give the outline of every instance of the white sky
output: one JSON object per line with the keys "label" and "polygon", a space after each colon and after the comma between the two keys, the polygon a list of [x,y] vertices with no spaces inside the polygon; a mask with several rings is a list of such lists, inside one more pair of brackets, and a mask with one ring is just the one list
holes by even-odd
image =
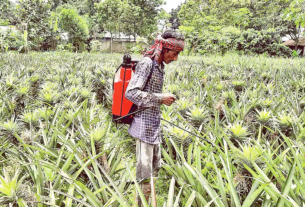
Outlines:
{"label": "white sky", "polygon": [[162,8],[166,9],[165,10],[165,11],[170,12],[173,7],[174,9],[178,7],[179,5],[185,1],[186,0],[165,0],[166,4],[165,6],[164,4]]}

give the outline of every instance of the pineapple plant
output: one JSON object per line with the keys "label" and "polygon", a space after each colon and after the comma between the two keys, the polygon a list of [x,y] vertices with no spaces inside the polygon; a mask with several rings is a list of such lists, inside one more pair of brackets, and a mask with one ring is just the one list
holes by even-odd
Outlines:
{"label": "pineapple plant", "polygon": [[264,72],[261,74],[261,78],[265,81],[267,82],[271,80],[272,78],[271,74],[266,72]]}
{"label": "pineapple plant", "polygon": [[32,127],[37,128],[39,123],[38,120],[38,111],[34,110],[36,111],[25,111],[20,117],[24,124],[27,129],[31,129]]}
{"label": "pineapple plant", "polygon": [[53,111],[50,109],[46,107],[42,108],[39,108],[37,111],[37,116],[41,119],[45,121],[46,121],[51,118],[52,114],[53,116]]}
{"label": "pineapple plant", "polygon": [[246,84],[246,82],[245,81],[237,80],[236,81],[232,81],[233,86],[236,91],[242,91]]}
{"label": "pineapple plant", "polygon": [[15,85],[17,82],[18,81],[17,78],[13,72],[11,75],[10,73],[10,75],[6,77],[6,85],[8,89],[13,89],[14,86],[15,88]]}
{"label": "pineapple plant", "polygon": [[[182,146],[184,150],[187,150],[189,145],[193,141],[189,134],[185,131],[179,128],[170,126],[168,127],[167,128],[167,132],[169,133],[169,137],[173,138],[172,139],[179,147]],[[190,131],[190,129],[184,127],[186,126],[180,123],[178,126],[182,127],[180,128],[184,128],[189,131]]]}
{"label": "pineapple plant", "polygon": [[57,91],[48,91],[42,90],[40,94],[40,98],[43,99],[41,100],[48,104],[53,105],[55,104],[60,97],[60,93]]}
{"label": "pineapple plant", "polygon": [[222,81],[223,80],[227,80],[231,77],[231,73],[227,71],[223,71],[221,74]]}
{"label": "pineapple plant", "polygon": [[14,98],[13,96],[15,103],[15,113],[18,115],[23,111],[25,107],[28,103],[29,102],[27,94],[29,93],[30,87],[27,83],[22,83],[17,87],[16,88],[15,93],[16,91]]}
{"label": "pineapple plant", "polygon": [[230,108],[236,100],[235,94],[233,90],[229,90],[231,91],[223,91],[221,96],[221,100],[222,98]]}
{"label": "pineapple plant", "polygon": [[180,98],[179,87],[180,86],[175,84],[172,84],[168,85],[166,90],[170,92],[170,93],[175,95],[177,98],[178,100]]}
{"label": "pineapple plant", "polygon": [[289,137],[291,136],[293,131],[292,130],[292,126],[293,120],[291,116],[292,115],[287,114],[284,112],[283,112],[279,114],[277,118],[277,121],[279,125],[280,130],[287,136]]}
{"label": "pineapple plant", "polygon": [[186,113],[186,114],[192,125],[195,125],[193,126],[198,127],[205,122],[205,121],[208,117],[208,112],[205,107],[199,107],[195,106],[187,112]]}
{"label": "pineapple plant", "polygon": [[[91,144],[93,143],[97,154],[105,150],[104,148],[106,144],[105,141],[108,129],[108,127],[106,127],[103,125],[99,124],[94,128],[89,131],[89,136]],[[110,172],[110,167],[107,161],[107,153],[105,152],[102,156],[98,158],[99,163],[103,166],[106,171],[106,172]]]}
{"label": "pineapple plant", "polygon": [[238,122],[234,124],[229,124],[227,127],[227,131],[232,142],[236,145],[239,143],[244,142],[249,140],[249,135],[248,128],[244,126],[243,126],[241,122]]}
{"label": "pineapple plant", "polygon": [[12,119],[5,122],[1,123],[0,124],[0,128],[1,136],[2,136],[11,141],[12,143],[17,144],[19,143],[17,139],[14,134],[20,130],[21,128],[18,122],[17,122]]}
{"label": "pineapple plant", "polygon": [[268,111],[265,109],[262,111],[257,111],[257,120],[262,124],[266,125],[270,125],[270,120],[272,116],[272,112]]}
{"label": "pineapple plant", "polygon": [[[19,168],[14,171],[16,172],[9,172],[13,170],[7,170],[9,169],[5,168],[1,171],[3,172],[2,176],[0,173],[0,202],[2,205],[9,206],[21,206],[27,206],[26,202],[36,202],[36,200],[33,192],[31,192],[30,187],[30,186],[25,184],[25,180],[28,176],[26,175],[21,176],[21,171]],[[31,206],[35,206],[30,204],[29,204]]]}
{"label": "pineapple plant", "polygon": [[266,99],[262,102],[262,106],[266,108],[270,108],[272,106],[273,102],[273,101],[268,98]]}
{"label": "pineapple plant", "polygon": [[220,91],[224,89],[224,84],[222,83],[218,83],[215,87],[216,89]]}
{"label": "pineapple plant", "polygon": [[38,75],[34,75],[32,76],[31,76],[29,80],[30,84],[30,93],[33,98],[37,98],[37,97],[39,93],[39,89],[42,83],[42,81]]}
{"label": "pineapple plant", "polygon": [[281,129],[285,129],[283,130],[291,128],[292,124],[292,118],[291,116],[284,113],[283,113],[279,115],[278,118],[278,123]]}
{"label": "pineapple plant", "polygon": [[182,98],[177,101],[178,108],[178,112],[184,117],[188,116],[187,115],[187,111],[189,110],[189,108],[194,104],[192,103],[185,98]]}
{"label": "pineapple plant", "polygon": [[255,146],[248,145],[246,144],[247,145],[242,145],[241,144],[240,149],[236,148],[234,148],[234,159],[233,164],[236,165],[237,171],[234,176],[233,181],[235,185],[236,190],[241,200],[244,200],[250,191],[252,187],[252,175],[245,166],[245,165],[253,170],[255,170],[254,166],[253,168],[253,163],[260,167],[263,167],[264,163],[262,160],[262,157],[259,148]]}
{"label": "pineapple plant", "polygon": [[81,97],[81,100],[79,101],[84,101],[86,99],[91,99],[92,95],[91,91],[93,90],[89,87],[81,87],[83,88],[79,89],[78,93],[80,93],[77,95]]}

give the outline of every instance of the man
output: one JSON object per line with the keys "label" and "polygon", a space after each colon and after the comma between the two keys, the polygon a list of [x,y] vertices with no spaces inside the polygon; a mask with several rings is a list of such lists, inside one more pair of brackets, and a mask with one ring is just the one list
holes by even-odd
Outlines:
{"label": "man", "polygon": [[[135,73],[131,79],[129,84],[126,90],[125,97],[137,105],[139,109],[145,107],[149,107],[149,108],[135,115],[128,131],[130,135],[136,138],[136,151],[137,161],[136,178],[147,201],[148,201],[151,193],[151,184],[150,179],[153,177],[157,177],[161,166],[161,151],[160,147],[161,139],[161,129],[160,125],[161,119],[161,113],[160,108],[162,104],[169,106],[177,99],[173,94],[163,94],[162,92],[164,77],[164,63],[167,64],[177,60],[179,54],[184,48],[184,36],[174,30],[168,30],[158,37],[151,49],[147,51],[142,60],[136,65]],[[142,206],[140,197],[137,195],[138,206]]]}

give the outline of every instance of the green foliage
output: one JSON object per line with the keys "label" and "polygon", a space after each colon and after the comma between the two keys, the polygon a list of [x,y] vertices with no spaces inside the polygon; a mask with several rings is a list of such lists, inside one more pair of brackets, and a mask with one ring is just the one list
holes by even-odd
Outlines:
{"label": "green foliage", "polygon": [[[103,32],[110,32],[111,36],[118,33],[123,33],[127,35],[133,35],[135,39],[139,36],[153,40],[158,29],[157,24],[161,25],[162,29],[166,27],[179,28],[186,35],[186,46],[184,54],[199,54],[216,53],[223,54],[233,50],[237,50],[247,54],[254,53],[284,56],[293,53],[280,45],[279,37],[290,36],[298,45],[301,35],[301,29],[305,24],[305,8],[304,1],[296,0],[255,0],[251,1],[213,0],[204,1],[200,0],[190,0],[186,1],[168,14],[160,7],[165,4],[165,0],[103,0],[22,0],[17,4],[9,0],[1,0],[0,5],[0,25],[14,25],[23,34],[27,30],[27,39],[22,39],[18,48],[22,53],[31,50],[55,50],[58,44],[67,44],[61,41],[61,33],[68,32],[69,40],[77,52],[86,50],[91,41],[103,36]],[[16,44],[13,39],[11,44],[6,36],[6,41],[1,46],[1,51],[15,49],[15,46],[6,46]],[[255,37],[248,39],[244,36],[253,31]],[[273,42],[268,40],[270,35],[274,38]],[[258,44],[258,42],[266,42],[265,46]],[[276,34],[270,34],[270,30],[275,31]],[[261,47],[269,47],[264,49]]]}
{"label": "green foliage", "polygon": [[198,52],[202,54],[209,53],[219,53],[223,54],[228,51],[233,50],[237,39],[241,34],[240,30],[234,27],[223,27],[223,28],[216,26],[202,27],[202,31],[197,31],[194,27],[190,27],[180,26],[179,30],[180,29],[184,34],[186,38],[186,43],[185,53],[190,53],[191,51]]}
{"label": "green foliage", "polygon": [[[280,39],[282,36],[289,35],[297,42],[300,37],[299,32],[299,28],[291,25],[293,19],[286,18],[282,18],[287,8],[293,0],[275,0],[270,2],[266,0],[246,1],[234,1],[226,0],[222,1],[214,0],[207,1],[193,0],[189,0],[182,5],[178,15],[181,26],[178,28],[185,33],[187,45],[186,50],[187,55],[191,52],[206,54],[207,53],[219,53],[223,54],[228,51],[237,49],[247,53],[255,53],[260,54],[266,52],[271,55],[277,55],[281,56],[290,55],[291,51],[281,45]],[[254,36],[248,41],[244,36],[251,36],[250,32]],[[269,41],[269,35],[274,39]]]}
{"label": "green foliage", "polygon": [[131,52],[136,53],[134,54],[139,54],[149,47],[148,42],[147,44],[147,39],[143,37],[137,37],[136,44],[135,46],[131,48]]}
{"label": "green foliage", "polygon": [[290,4],[288,8],[286,8],[285,14],[285,18],[289,20],[293,20],[294,21],[296,26],[299,27],[299,26],[304,27],[305,27],[305,2],[300,0],[293,0]]}
{"label": "green foliage", "polygon": [[97,12],[98,23],[102,25],[103,29],[104,28],[111,33],[118,31],[119,23],[119,19],[122,12],[122,4],[120,0],[106,0],[102,2],[95,5]]}
{"label": "green foliage", "polygon": [[76,50],[80,50],[80,46],[89,36],[89,31],[87,23],[83,17],[79,15],[78,14],[76,10],[72,8],[61,8],[59,12],[59,17],[60,21],[59,26],[62,30],[63,31],[68,33],[69,38],[69,42],[73,44],[76,48]]}
{"label": "green foliage", "polygon": [[0,26],[15,25],[16,25],[19,20],[18,21],[17,9],[16,11],[16,6],[12,1],[8,0],[1,0],[0,3]]}
{"label": "green foliage", "polygon": [[123,14],[123,9],[126,2],[121,2],[121,0],[106,0],[99,3],[95,4],[95,7],[97,11],[96,17],[97,15],[97,21],[106,31],[110,32],[111,36],[111,53],[112,51],[112,44],[113,34],[119,31],[120,25],[120,19],[122,12]]}
{"label": "green foliage", "polygon": [[102,43],[98,40],[94,40],[96,41],[91,41],[90,45],[91,43],[91,52],[98,52],[102,51]]}
{"label": "green foliage", "polygon": [[14,27],[9,27],[6,31],[2,30],[0,30],[0,50],[3,52],[10,50],[18,50],[22,44],[22,35],[19,30],[18,30]]}
{"label": "green foliage", "polygon": [[43,0],[20,0],[16,7],[19,20],[17,26],[22,32],[27,31],[28,35],[28,41],[35,45],[37,50],[39,50],[43,43],[51,34],[51,30],[47,29],[49,26],[49,19],[51,12],[52,0],[41,1]]}
{"label": "green foliage", "polygon": [[[202,57],[180,56],[178,61],[166,67],[164,83],[166,92],[179,94],[178,102],[169,107],[162,105],[162,114],[163,118],[193,133],[192,134],[163,122],[162,169],[156,182],[158,206],[224,206],[303,206],[305,176],[304,169],[305,164],[304,151],[305,124],[303,79],[305,75],[303,58],[270,58],[263,55],[252,57],[232,53],[220,56],[208,55]],[[66,52],[36,53],[26,54],[4,53],[0,54],[0,67],[3,81],[0,104],[0,206],[39,206],[124,206],[129,207],[133,205],[135,189],[139,190],[135,178],[135,140],[128,135],[126,125],[119,130],[111,122],[111,112],[113,71],[122,62],[122,54],[78,54]],[[241,91],[233,90],[237,86],[243,86]],[[217,85],[222,85],[222,91],[217,90]],[[210,140],[213,145],[200,138]]]}
{"label": "green foliage", "polygon": [[141,22],[142,18],[141,13],[142,12],[141,7],[132,4],[125,1],[122,3],[123,11],[123,12],[120,17],[120,29],[122,29],[126,35],[133,35],[135,39],[136,38],[138,38],[135,36],[139,35],[139,27],[138,23]]}
{"label": "green foliage", "polygon": [[157,24],[158,14],[160,11],[160,7],[166,2],[163,0],[131,0],[127,2],[131,5],[132,8],[136,8],[137,13],[136,17],[141,20],[137,22],[136,30],[136,34],[140,36],[147,36],[157,30]]}
{"label": "green foliage", "polygon": [[266,53],[272,56],[276,55],[279,56],[290,56],[292,51],[287,47],[283,46],[280,42],[281,37],[279,32],[271,29],[267,30],[258,31],[253,29],[248,29],[241,34],[240,38],[237,39],[236,48],[238,51],[242,51],[245,53],[252,53],[261,54]]}
{"label": "green foliage", "polygon": [[248,8],[243,8],[233,11],[233,15],[232,13],[233,18],[233,22],[234,26],[237,25],[242,28],[244,28],[248,26],[249,24],[250,18],[251,18],[253,14],[250,12]]}
{"label": "green foliage", "polygon": [[176,9],[172,9],[170,13],[170,16],[169,21],[171,25],[171,28],[174,29],[178,29],[179,27],[180,26],[181,26],[179,21],[178,14],[179,10],[180,12],[181,6],[180,4]]}
{"label": "green foliage", "polygon": [[171,16],[169,13],[168,13],[163,9],[162,9],[158,16],[158,25],[161,26],[162,26],[161,32],[162,31],[166,30],[164,29],[171,26],[170,22],[169,21],[169,20]]}

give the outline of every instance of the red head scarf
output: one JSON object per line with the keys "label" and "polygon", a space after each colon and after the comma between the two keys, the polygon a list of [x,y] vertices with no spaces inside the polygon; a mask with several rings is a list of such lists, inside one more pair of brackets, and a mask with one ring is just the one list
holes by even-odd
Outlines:
{"label": "red head scarf", "polygon": [[171,38],[165,39],[160,36],[158,36],[158,37],[155,42],[155,43],[151,48],[151,49],[146,52],[144,56],[145,57],[151,57],[149,58],[156,60],[157,62],[159,58],[163,49],[164,48],[165,48],[176,51],[183,51],[184,47],[184,40],[174,39],[176,38]]}

